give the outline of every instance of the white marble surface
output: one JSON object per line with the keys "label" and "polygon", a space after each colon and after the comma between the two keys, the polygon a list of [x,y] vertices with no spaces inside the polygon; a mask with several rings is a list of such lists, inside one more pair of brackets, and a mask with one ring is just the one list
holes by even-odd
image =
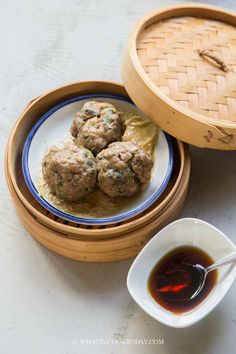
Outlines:
{"label": "white marble surface", "polygon": [[[119,69],[121,55],[129,30],[140,15],[164,4],[159,0],[89,0],[45,1],[35,0],[7,1],[1,0],[0,43],[1,52],[0,61],[0,140],[1,146],[0,211],[1,215],[0,234],[1,239],[0,258],[0,353],[47,354],[58,353],[103,353],[142,353],[181,354],[188,353],[235,354],[236,309],[236,283],[221,303],[208,317],[198,324],[187,329],[177,330],[163,326],[145,314],[132,300],[126,288],[126,276],[132,260],[106,264],[84,264],[68,260],[51,253],[34,241],[21,226],[14,209],[5,183],[3,169],[3,149],[11,128],[20,112],[31,98],[64,83],[79,80],[109,79],[120,81]],[[201,218],[210,222],[217,226],[236,242],[236,153],[204,150],[192,148],[192,173],[189,193],[183,216],[192,216]],[[164,345],[78,345],[79,338],[97,339],[144,338],[164,339]],[[223,4],[227,7],[236,9],[235,0],[216,1],[212,0],[212,4]]]}

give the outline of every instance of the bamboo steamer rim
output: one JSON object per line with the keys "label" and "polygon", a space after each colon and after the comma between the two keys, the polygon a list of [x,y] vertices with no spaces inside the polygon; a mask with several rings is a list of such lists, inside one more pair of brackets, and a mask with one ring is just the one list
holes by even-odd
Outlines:
{"label": "bamboo steamer rim", "polygon": [[99,242],[88,242],[65,238],[64,235],[59,233],[44,226],[37,221],[23,205],[15,192],[11,182],[9,186],[13,196],[13,201],[16,207],[20,219],[27,230],[33,237],[50,250],[68,258],[82,261],[93,262],[97,261],[102,262],[119,260],[128,258],[136,255],[153,235],[157,231],[169,222],[174,220],[180,213],[182,209],[187,193],[189,178],[189,171],[186,171],[182,178],[183,182],[179,187],[179,193],[176,194],[176,198],[173,203],[174,205],[174,209],[171,204],[165,209],[158,219],[154,220],[149,224],[141,229],[138,236],[135,231],[123,236],[122,239],[117,242],[116,240]]}
{"label": "bamboo steamer rim", "polygon": [[[25,115],[30,109],[42,100],[48,98],[48,95],[56,95],[62,91],[69,91],[72,96],[72,92],[77,92],[77,87],[81,85],[87,87],[96,85],[99,88],[102,84],[103,88],[107,86],[114,91],[120,91],[115,94],[121,94],[128,97],[123,85],[114,82],[108,81],[85,81],[83,82],[76,82],[71,84],[60,86],[58,89],[52,90],[33,100],[30,103],[23,112],[17,121],[15,125],[9,138],[8,145],[6,152],[6,173],[9,173],[12,182],[15,190],[22,201],[28,210],[29,210],[40,219],[41,219],[48,225],[56,227],[57,223],[39,212],[34,208],[30,204],[25,198],[18,187],[15,177],[14,170],[11,161],[14,160],[12,148],[14,143],[14,139],[17,135],[19,126],[21,125]],[[102,229],[79,229],[80,233],[84,235],[105,235],[103,234],[110,235],[119,234],[125,231],[129,226],[133,229],[139,227],[146,215],[142,216],[144,217],[135,220],[129,223]],[[60,224],[60,229],[67,233],[78,234],[78,228],[73,226]],[[179,148],[182,155],[182,159],[184,159],[184,154],[188,154],[187,147],[184,148],[183,143],[178,142]],[[181,164],[181,169],[180,173],[184,172],[183,171],[183,164]],[[154,210],[150,216],[152,218],[155,214]],[[180,178],[180,174],[178,177],[178,183]],[[80,94],[85,91],[81,90]]]}
{"label": "bamboo steamer rim", "polygon": [[[216,119],[200,114],[189,109],[186,109],[175,103],[175,101],[163,93],[146,73],[138,57],[136,45],[138,37],[143,30],[145,28],[154,23],[156,19],[159,21],[174,17],[185,16],[189,16],[198,17],[199,13],[203,17],[225,22],[232,25],[236,26],[236,12],[228,11],[219,7],[203,4],[188,3],[186,4],[177,4],[163,8],[159,10],[150,12],[139,20],[131,32],[128,39],[128,44],[123,59],[121,74],[126,90],[139,108],[145,113],[144,104],[141,103],[141,98],[137,98],[140,93],[136,93],[138,81],[136,81],[134,86],[132,86],[132,80],[136,77],[142,85],[142,88],[146,87],[152,100],[158,98],[160,103],[166,106],[166,108],[170,114],[180,113],[185,123],[188,122],[188,129],[191,122],[201,123],[207,127],[215,129],[215,131],[222,135],[221,127],[224,128],[236,130],[236,122]],[[236,149],[236,142],[231,146],[224,143],[219,146],[205,143],[198,143],[190,136],[188,138],[185,130],[182,134],[171,134],[186,142],[201,147],[206,147],[225,150],[229,150]],[[166,130],[162,125],[162,119],[156,120],[149,115],[155,122],[160,124],[161,128],[169,132],[167,124],[165,126]],[[187,132],[191,135],[191,131]],[[206,135],[208,133],[206,129]]]}

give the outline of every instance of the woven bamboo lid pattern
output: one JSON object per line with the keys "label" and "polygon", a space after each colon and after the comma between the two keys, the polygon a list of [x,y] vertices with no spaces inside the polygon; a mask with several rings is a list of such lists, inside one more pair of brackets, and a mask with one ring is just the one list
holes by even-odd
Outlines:
{"label": "woven bamboo lid pattern", "polygon": [[209,19],[182,16],[158,22],[146,28],[140,35],[137,40],[137,50],[138,56],[146,72],[153,81],[163,93],[167,95],[179,105],[204,115],[221,120],[227,120],[236,121],[236,28],[222,22]]}
{"label": "woven bamboo lid pattern", "polygon": [[130,35],[129,44],[124,57],[122,68],[122,77],[128,92],[139,108],[153,119],[166,131],[180,139],[198,146],[222,149],[236,149],[236,26],[236,18],[234,14],[212,6],[191,4],[174,6],[154,12],[140,20]]}

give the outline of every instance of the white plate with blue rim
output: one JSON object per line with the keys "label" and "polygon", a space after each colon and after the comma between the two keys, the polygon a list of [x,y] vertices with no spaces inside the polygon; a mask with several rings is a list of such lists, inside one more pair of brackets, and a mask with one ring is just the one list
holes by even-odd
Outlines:
{"label": "white plate with blue rim", "polygon": [[67,212],[58,205],[53,205],[51,199],[42,196],[37,186],[43,157],[46,151],[50,146],[59,144],[69,130],[76,113],[80,110],[84,103],[89,100],[104,101],[111,103],[120,111],[132,113],[140,116],[146,119],[142,112],[136,107],[130,99],[124,97],[106,94],[91,94],[76,97],[66,100],[56,105],[43,115],[32,128],[25,141],[22,158],[22,165],[24,177],[29,190],[40,204],[55,215],[63,219],[80,224],[99,225],[106,225],[122,222],[137,215],[145,210],[158,200],[168,184],[172,173],[173,165],[173,149],[171,139],[167,134],[160,130],[154,148],[154,165],[152,169],[151,177],[150,181],[144,191],[134,198],[129,199],[129,203],[111,215],[104,215],[101,217],[88,217],[80,216],[79,211],[75,212]]}

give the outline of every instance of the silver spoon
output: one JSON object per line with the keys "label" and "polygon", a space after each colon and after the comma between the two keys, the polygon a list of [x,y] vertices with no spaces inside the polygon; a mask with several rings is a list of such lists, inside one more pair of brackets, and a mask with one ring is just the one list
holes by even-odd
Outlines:
{"label": "silver spoon", "polygon": [[185,264],[183,265],[186,270],[186,266],[187,267],[198,271],[199,279],[199,283],[197,289],[189,299],[190,300],[191,300],[197,296],[200,293],[204,286],[206,279],[208,273],[218,268],[219,267],[226,265],[226,264],[236,262],[236,250],[228,255],[219,260],[213,264],[207,267],[206,268],[201,265],[197,264],[195,265]]}

